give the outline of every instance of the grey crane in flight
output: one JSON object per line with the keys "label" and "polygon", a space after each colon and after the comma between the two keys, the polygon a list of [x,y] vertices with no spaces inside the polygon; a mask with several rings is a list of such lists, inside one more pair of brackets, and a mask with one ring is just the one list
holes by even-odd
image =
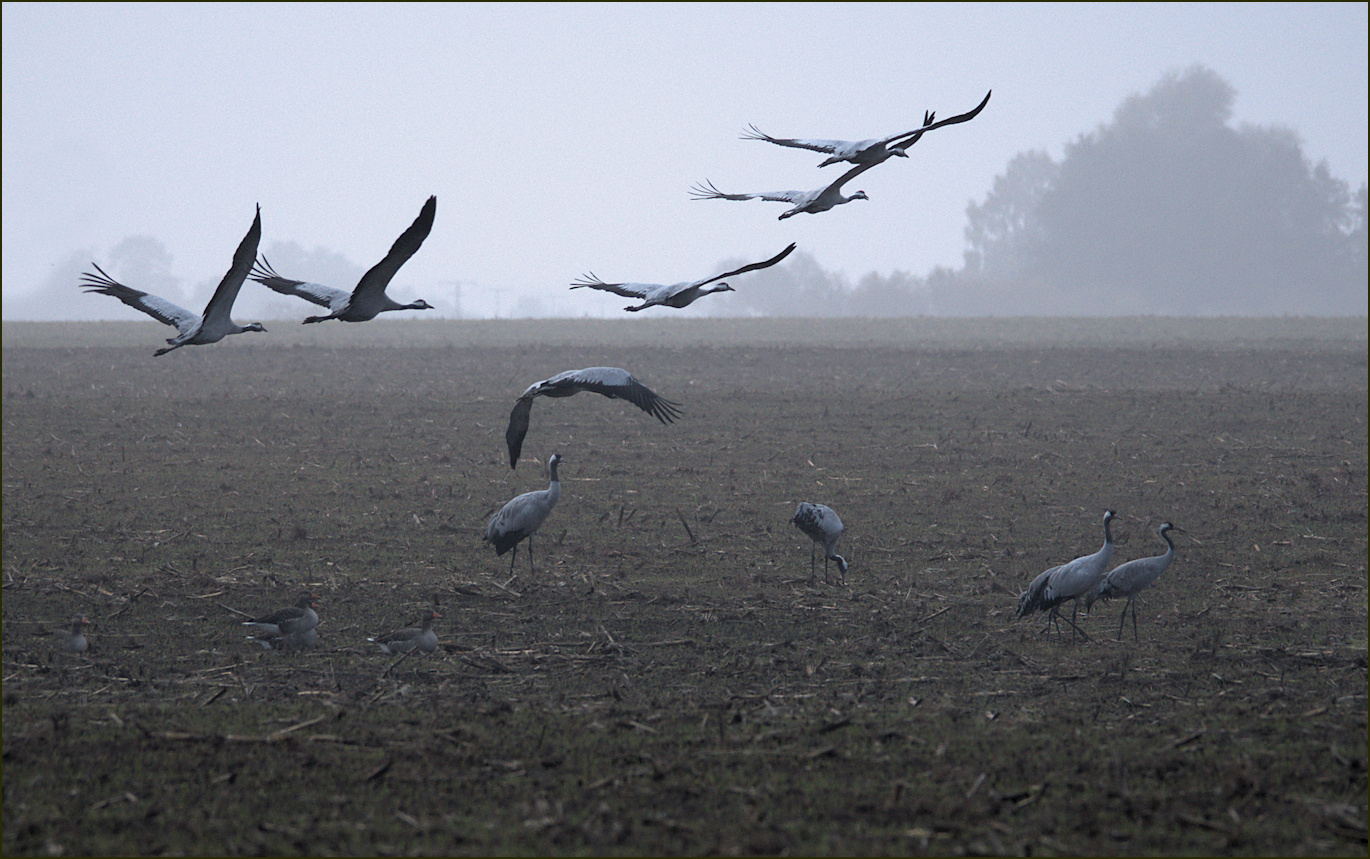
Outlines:
{"label": "grey crane in flight", "polygon": [[566,371],[530,385],[520,396],[511,412],[505,436],[511,468],[515,468],[530,424],[531,409],[535,398],[541,396],[559,398],[571,396],[583,391],[594,392],[612,399],[624,399],[665,424],[673,422],[679,415],[679,404],[667,400],[654,393],[624,369],[613,367],[592,367]]}
{"label": "grey crane in flight", "polygon": [[230,335],[249,331],[266,332],[265,327],[257,321],[240,326],[231,319],[232,307],[255,259],[261,235],[260,205],[252,225],[234,253],[232,265],[221,281],[202,314],[197,314],[160,297],[127,286],[116,281],[97,265],[93,264],[99,275],[87,272],[82,275],[82,286],[87,291],[111,296],[165,324],[175,327],[179,334],[167,340],[168,346],[157,350],[153,355],[160,356],[183,346],[212,344]]}
{"label": "grey crane in flight", "polygon": [[591,273],[574,282],[570,288],[589,288],[611,292],[621,296],[643,301],[641,305],[624,307],[628,311],[638,311],[654,306],[684,308],[703,296],[717,292],[735,291],[727,282],[715,282],[741,274],[770,267],[780,262],[797,248],[792,242],[786,249],[770,259],[745,265],[737,269],[700,280],[672,284],[638,283],[606,283]]}
{"label": "grey crane in flight", "polygon": [[932,113],[925,113],[924,123],[922,127],[883,138],[857,141],[777,138],[765,134],[753,125],[741,135],[742,139],[761,140],[783,146],[827,153],[830,157],[820,163],[819,168],[845,161],[858,165],[875,166],[892,157],[908,157],[907,149],[918,141],[923,134],[939,128],[968,121],[976,117],[989,101],[992,89],[980,104],[971,111],[936,122]]}
{"label": "grey crane in flight", "polygon": [[856,200],[869,200],[864,191],[859,190],[849,196],[843,195],[841,187],[876,164],[858,164],[824,187],[807,191],[781,191],[750,193],[725,193],[720,191],[710,182],[695,185],[690,191],[694,200],[719,199],[738,201],[757,199],[791,204],[791,208],[779,216],[780,220],[802,213],[816,214],[830,210],[836,206]]}
{"label": "grey crane in flight", "polygon": [[381,313],[389,311],[434,309],[422,299],[406,304],[397,303],[386,294],[386,289],[397,272],[418,250],[431,231],[436,211],[436,196],[430,196],[414,221],[394,243],[385,257],[365,273],[351,292],[320,284],[284,278],[276,273],[264,256],[252,267],[251,278],[277,292],[298,297],[329,309],[328,315],[306,317],[304,324],[315,323],[335,319],[346,322],[362,322],[371,320]]}

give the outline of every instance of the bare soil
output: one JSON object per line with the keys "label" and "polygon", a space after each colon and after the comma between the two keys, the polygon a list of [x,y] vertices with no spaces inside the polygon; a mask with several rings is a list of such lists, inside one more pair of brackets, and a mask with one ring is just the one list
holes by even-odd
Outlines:
{"label": "bare soil", "polygon": [[[165,331],[158,327],[6,326],[3,365],[3,846],[4,854],[398,854],[1080,854],[1365,855],[1367,779],[1367,386],[1365,322],[1219,321],[1209,332],[1158,319],[1109,337],[1076,321],[1023,321],[978,337],[972,324],[662,323],[592,322],[317,325],[151,357]],[[1103,509],[1117,509],[1115,563],[1161,552],[1156,525],[1176,523],[1177,562],[1138,600],[1138,638],[1112,601],[1077,619],[1088,641],[1013,617],[1017,595],[1039,571],[1100,547]],[[522,388],[565,369],[621,365],[685,412],[667,427],[628,404],[590,394],[536,402],[520,468],[510,471],[502,434]],[[542,462],[562,454],[562,501],[514,566],[480,540],[487,518],[513,495],[548,484]],[[320,596],[320,644],[297,654],[267,651],[247,640],[241,617],[288,605],[302,589]],[[847,578],[810,582],[810,543],[787,520],[800,500],[830,504],[843,518]],[[398,659],[366,642],[439,604],[440,651]],[[89,652],[65,654],[46,632],[79,612],[91,617]]]}

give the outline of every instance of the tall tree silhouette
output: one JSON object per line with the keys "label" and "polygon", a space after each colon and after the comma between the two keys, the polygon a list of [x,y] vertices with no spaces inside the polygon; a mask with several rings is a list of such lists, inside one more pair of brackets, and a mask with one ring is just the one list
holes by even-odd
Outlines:
{"label": "tall tree silhouette", "polygon": [[[1018,302],[1018,311],[1066,314],[1365,313],[1363,217],[1357,257],[1357,207],[1346,183],[1331,176],[1325,162],[1313,165],[1304,156],[1296,132],[1280,126],[1230,125],[1235,90],[1211,69],[1196,66],[1164,76],[1149,92],[1124,99],[1109,123],[1069,144],[1059,165],[1040,152],[1017,156],[981,206],[970,205],[966,275],[986,293]],[[1017,285],[1017,299],[1006,283]]]}

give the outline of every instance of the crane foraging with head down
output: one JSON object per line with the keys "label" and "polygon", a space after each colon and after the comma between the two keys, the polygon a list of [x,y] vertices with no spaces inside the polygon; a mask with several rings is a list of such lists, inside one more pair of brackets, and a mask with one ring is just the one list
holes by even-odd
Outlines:
{"label": "crane foraging with head down", "polygon": [[490,519],[483,540],[494,545],[497,557],[512,549],[510,572],[512,576],[519,542],[527,538],[530,563],[530,576],[535,573],[532,549],[532,537],[547,518],[561,495],[561,490],[557,469],[562,457],[554,453],[548,460],[550,483],[548,489],[523,493],[508,502]]}
{"label": "crane foraging with head down", "polygon": [[829,559],[837,563],[843,582],[849,566],[847,561],[840,555],[836,553],[835,546],[844,530],[843,523],[836,513],[826,505],[801,502],[790,521],[800,530],[813,541],[811,545],[811,571],[810,586],[816,581],[815,549],[821,543],[823,547],[825,558],[825,583],[828,579]]}

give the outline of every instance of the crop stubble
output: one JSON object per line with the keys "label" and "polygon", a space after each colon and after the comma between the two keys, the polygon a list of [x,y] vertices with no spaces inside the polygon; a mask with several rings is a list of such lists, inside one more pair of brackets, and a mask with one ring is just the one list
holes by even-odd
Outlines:
{"label": "crop stubble", "polygon": [[[402,334],[387,344],[251,343],[192,350],[153,360],[150,346],[9,347],[4,352],[4,853],[1151,853],[1363,853],[1366,835],[1366,375],[1364,323],[1347,338],[1103,343],[1056,334],[1044,321],[1036,338],[1012,343],[829,342],[797,322],[790,343],[692,333],[698,342],[624,345],[613,337],[464,345],[457,325],[448,346]],[[1098,548],[1102,509],[1116,508],[1117,562],[1160,551],[1153,530],[1165,518],[1183,527],[1176,564],[1139,600],[1140,642],[1115,640],[1121,603],[1105,603],[1081,622],[1092,642],[1041,634],[1041,620],[1013,621],[1015,596],[1039,570]],[[503,424],[524,385],[563,369],[619,364],[686,411],[671,427],[594,394],[536,403],[520,470],[507,468]],[[535,540],[536,576],[520,546],[515,579],[479,538],[486,518],[513,494],[547,485],[541,464],[553,450],[563,455],[563,499]],[[321,596],[320,647],[295,655],[257,649],[225,606],[253,613],[288,604],[302,587]],[[831,504],[849,526],[839,548],[853,565],[845,583],[807,587],[809,542],[786,521],[800,499]],[[396,663],[364,639],[409,621],[436,597],[442,650]],[[59,654],[40,632],[79,611],[94,619],[89,654]]]}

